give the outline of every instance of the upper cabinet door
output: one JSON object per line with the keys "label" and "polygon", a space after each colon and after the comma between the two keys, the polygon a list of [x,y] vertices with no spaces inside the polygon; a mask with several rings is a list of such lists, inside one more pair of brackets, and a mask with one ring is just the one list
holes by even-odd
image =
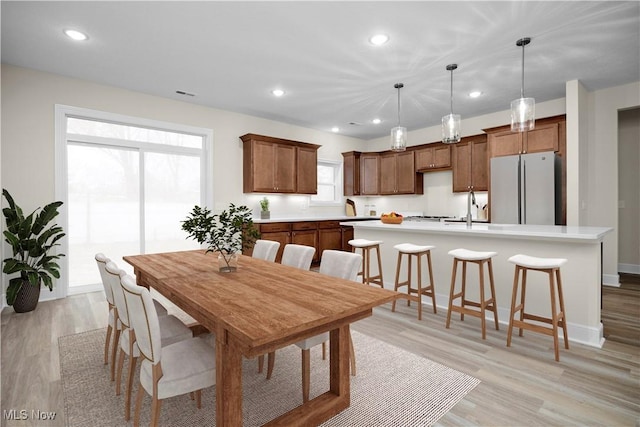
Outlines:
{"label": "upper cabinet door", "polygon": [[451,167],[451,149],[449,145],[441,143],[430,143],[426,147],[415,150],[415,170],[421,172],[426,172],[434,170],[445,170]]}
{"label": "upper cabinet door", "polygon": [[317,153],[318,145],[253,134],[248,134],[241,137],[243,144],[243,192],[248,193],[254,192],[261,193],[284,193],[317,194]]}
{"label": "upper cabinet door", "polygon": [[360,183],[360,195],[376,195],[380,194],[379,185],[379,155],[376,153],[362,153],[360,160],[360,170],[361,174]]}
{"label": "upper cabinet door", "polygon": [[414,155],[414,151],[408,151],[396,154],[396,193],[401,194],[412,194],[416,192],[416,182],[417,178],[415,170]]}
{"label": "upper cabinet door", "polygon": [[524,153],[530,153],[550,151],[558,152],[559,146],[559,123],[550,123],[548,124],[537,124],[533,130],[526,132],[524,137],[525,141],[524,148]]}
{"label": "upper cabinet door", "polygon": [[492,133],[488,135],[490,157],[497,157],[521,154],[522,152],[522,134],[508,130],[503,132]]}
{"label": "upper cabinet door", "polygon": [[389,153],[380,155],[380,194],[386,195],[397,194],[396,179],[397,170],[396,161],[396,154],[392,153]]}
{"label": "upper cabinet door", "polygon": [[300,194],[317,194],[317,149],[302,147],[296,147],[297,153],[297,188],[296,192]]}

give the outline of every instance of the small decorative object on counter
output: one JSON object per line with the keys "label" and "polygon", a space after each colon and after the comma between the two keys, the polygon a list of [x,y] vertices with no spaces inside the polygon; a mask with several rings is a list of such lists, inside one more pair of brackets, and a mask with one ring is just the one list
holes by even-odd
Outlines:
{"label": "small decorative object on counter", "polygon": [[261,219],[269,219],[270,217],[269,205],[269,201],[267,197],[262,197],[264,198],[260,200],[261,212]]}
{"label": "small decorative object on counter", "polygon": [[373,204],[371,205],[370,206],[369,215],[372,216],[376,216],[377,212],[376,211],[376,206],[377,205]]}
{"label": "small decorative object on counter", "polygon": [[391,213],[383,213],[380,218],[383,223],[388,224],[401,224],[403,220],[403,216],[400,214],[392,211]]}
{"label": "small decorative object on counter", "polygon": [[251,246],[260,235],[251,218],[251,210],[245,206],[237,206],[230,204],[229,209],[223,211],[218,215],[212,215],[210,209],[195,206],[185,221],[182,222],[182,229],[188,233],[188,237],[194,238],[198,243],[207,245],[207,252],[218,252],[218,263],[220,272],[231,272],[237,270],[238,262],[238,255],[243,249]]}

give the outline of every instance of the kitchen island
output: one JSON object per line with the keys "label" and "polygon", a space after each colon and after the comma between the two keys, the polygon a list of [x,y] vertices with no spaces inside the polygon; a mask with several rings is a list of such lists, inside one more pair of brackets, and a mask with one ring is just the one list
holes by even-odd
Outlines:
{"label": "kitchen island", "polygon": [[[393,288],[398,254],[393,245],[404,243],[436,246],[432,251],[433,271],[438,309],[447,310],[453,260],[448,254],[451,249],[462,248],[479,251],[497,251],[493,263],[499,321],[506,337],[514,274],[514,265],[507,261],[509,257],[520,253],[540,257],[567,258],[568,262],[561,269],[566,310],[569,340],[601,348],[604,341],[602,325],[600,317],[601,306],[602,246],[603,237],[613,229],[606,227],[547,226],[473,223],[470,228],[464,223],[430,222],[419,222],[405,221],[401,224],[384,224],[380,221],[342,222],[353,227],[356,238],[384,241],[381,246],[382,266],[386,288]],[[527,311],[546,316],[550,315],[548,275],[531,271],[527,277]],[[471,300],[478,300],[478,270],[471,265],[468,271],[467,294]],[[406,276],[406,262],[400,274]],[[452,322],[459,321],[459,316],[453,316]],[[424,271],[423,283],[429,279]],[[492,320],[492,313],[487,313],[488,318]],[[517,345],[516,339],[512,345]]]}

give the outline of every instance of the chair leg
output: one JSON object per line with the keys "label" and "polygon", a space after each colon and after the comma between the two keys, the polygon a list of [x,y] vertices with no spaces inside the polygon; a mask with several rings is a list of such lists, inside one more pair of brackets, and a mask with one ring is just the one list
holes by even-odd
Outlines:
{"label": "chair leg", "polygon": [[[461,307],[463,308],[465,307],[466,289],[467,267],[467,261],[463,259],[462,264],[462,268],[461,289]],[[464,312],[460,312],[460,320],[463,321],[464,319]]]}
{"label": "chair leg", "polygon": [[131,357],[130,355],[129,360],[130,361],[129,368],[128,377],[126,389],[125,406],[125,420],[128,421],[130,420],[131,404],[131,395],[136,363],[137,361],[137,357]]}
{"label": "chair leg", "polygon": [[270,352],[268,355],[267,374],[267,379],[270,379],[272,375],[274,367],[275,361],[275,350],[274,352]]}
{"label": "chair leg", "polygon": [[124,351],[121,349],[119,354],[117,371],[116,380],[116,394],[118,397],[121,393],[121,382],[123,367],[125,355]]}
{"label": "chair leg", "polygon": [[[398,252],[397,264],[395,280],[394,291],[398,291],[399,285],[400,272],[402,261],[402,253]],[[397,299],[394,299],[392,303],[392,312],[395,312]]]}
{"label": "chair leg", "polygon": [[152,411],[151,416],[150,426],[157,427],[159,424],[159,419],[162,400],[158,399],[158,397],[157,396],[153,396],[152,400],[151,411]]}
{"label": "chair leg", "polygon": [[552,269],[548,271],[549,279],[550,290],[551,308],[551,321],[553,334],[554,350],[555,360],[559,362],[559,350],[558,327],[558,323],[557,304],[555,294],[554,274]]}
{"label": "chair leg", "polygon": [[140,415],[142,402],[144,394],[144,389],[141,382],[139,382],[139,385],[136,398],[136,402],[134,418],[134,427],[139,427]]}
{"label": "chair leg", "polygon": [[264,360],[264,355],[260,355],[259,357],[258,355],[258,373],[262,373],[263,372]]}
{"label": "chair leg", "polygon": [[453,263],[451,281],[450,292],[448,306],[448,310],[446,324],[447,330],[450,326],[450,323],[453,303],[454,291],[455,287],[456,279],[457,266],[458,260],[454,258]]}
{"label": "chair leg", "polygon": [[109,346],[113,329],[111,325],[108,325],[104,349],[104,364],[107,365],[109,360]]}
{"label": "chair leg", "polygon": [[409,254],[407,254],[408,263],[407,272],[407,279],[406,283],[407,289],[407,296],[408,296],[407,301],[407,305],[409,308],[411,301],[410,297],[411,295],[411,282],[412,262],[412,256]]}
{"label": "chair leg", "polygon": [[309,400],[310,386],[310,349],[306,349],[302,351],[302,385],[303,403],[305,403]]}
{"label": "chair leg", "polygon": [[[527,269],[525,268],[521,268],[522,274],[521,298],[520,322],[524,322],[525,306],[526,291],[527,273]],[[519,330],[519,336],[523,338],[523,333],[524,329],[520,327]]]}
{"label": "chair leg", "polygon": [[195,393],[195,397],[196,405],[198,409],[201,409],[201,390],[196,390]]}
{"label": "chair leg", "polygon": [[484,283],[484,262],[478,262],[479,270],[479,275],[480,309],[481,320],[482,340],[486,339],[486,316],[485,311],[486,303]]}
{"label": "chair leg", "polygon": [[382,266],[380,249],[380,245],[376,246],[377,259],[378,263],[378,273],[380,282],[379,286],[384,289],[384,283],[383,279]]}
{"label": "chair leg", "polygon": [[323,342],[322,345],[322,360],[326,360],[326,342]]}
{"label": "chair leg", "polygon": [[111,361],[112,359],[111,374],[111,381],[114,381],[115,377],[116,359],[117,350],[119,345],[119,340],[121,331],[119,329],[115,329],[113,344],[112,350],[112,354]]}
{"label": "chair leg", "polygon": [[429,250],[426,255],[427,255],[428,266],[429,272],[429,278],[430,282],[431,294],[434,314],[437,314],[436,298],[434,281],[433,276],[433,272],[431,258],[431,253]]}
{"label": "chair leg", "polygon": [[[418,302],[418,320],[422,320],[422,272],[420,256],[419,254],[417,257],[417,280]],[[411,261],[411,256],[409,258]]]}
{"label": "chair leg", "polygon": [[556,269],[556,281],[558,289],[558,294],[560,306],[560,309],[562,313],[562,320],[563,336],[565,345],[565,349],[569,349],[569,345],[567,328],[565,306],[564,308],[564,303],[561,278],[560,269]]}
{"label": "chair leg", "polygon": [[507,347],[510,347],[511,343],[513,326],[513,323],[515,315],[516,302],[518,289],[519,273],[520,269],[519,266],[516,266],[515,269],[513,285],[510,314],[507,338]]}
{"label": "chair leg", "polygon": [[489,276],[490,284],[491,297],[492,301],[492,306],[494,317],[494,321],[496,330],[499,330],[499,324],[497,306],[496,294],[495,290],[492,264],[492,260],[493,259],[489,258],[488,263]]}

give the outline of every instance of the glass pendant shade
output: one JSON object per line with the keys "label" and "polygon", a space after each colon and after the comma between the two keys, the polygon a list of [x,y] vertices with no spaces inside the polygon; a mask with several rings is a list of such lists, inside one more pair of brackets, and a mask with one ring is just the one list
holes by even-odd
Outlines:
{"label": "glass pendant shade", "polygon": [[455,143],[459,142],[461,138],[460,134],[461,124],[461,116],[453,113],[442,117],[442,142],[448,144]]}
{"label": "glass pendant shade", "polygon": [[446,144],[451,144],[460,142],[461,138],[461,116],[453,113],[453,71],[457,69],[457,64],[448,64],[446,70],[451,72],[451,90],[450,95],[451,113],[442,117],[442,142]]}
{"label": "glass pendant shade", "polygon": [[521,132],[533,130],[535,126],[535,102],[534,98],[520,98],[511,102],[511,131],[516,132]]}
{"label": "glass pendant shade", "polygon": [[403,83],[396,83],[393,87],[397,89],[398,99],[398,125],[391,129],[391,151],[405,151],[407,142],[407,128],[400,126],[400,89],[404,87]]}
{"label": "glass pendant shade", "polygon": [[511,102],[511,132],[523,132],[533,130],[535,126],[535,102],[534,98],[525,98],[524,91],[524,54],[525,46],[531,42],[530,38],[526,37],[518,40],[515,44],[519,47],[522,47],[522,65],[521,88],[521,97]]}
{"label": "glass pendant shade", "polygon": [[391,151],[406,151],[407,135],[407,128],[398,126],[391,129]]}

